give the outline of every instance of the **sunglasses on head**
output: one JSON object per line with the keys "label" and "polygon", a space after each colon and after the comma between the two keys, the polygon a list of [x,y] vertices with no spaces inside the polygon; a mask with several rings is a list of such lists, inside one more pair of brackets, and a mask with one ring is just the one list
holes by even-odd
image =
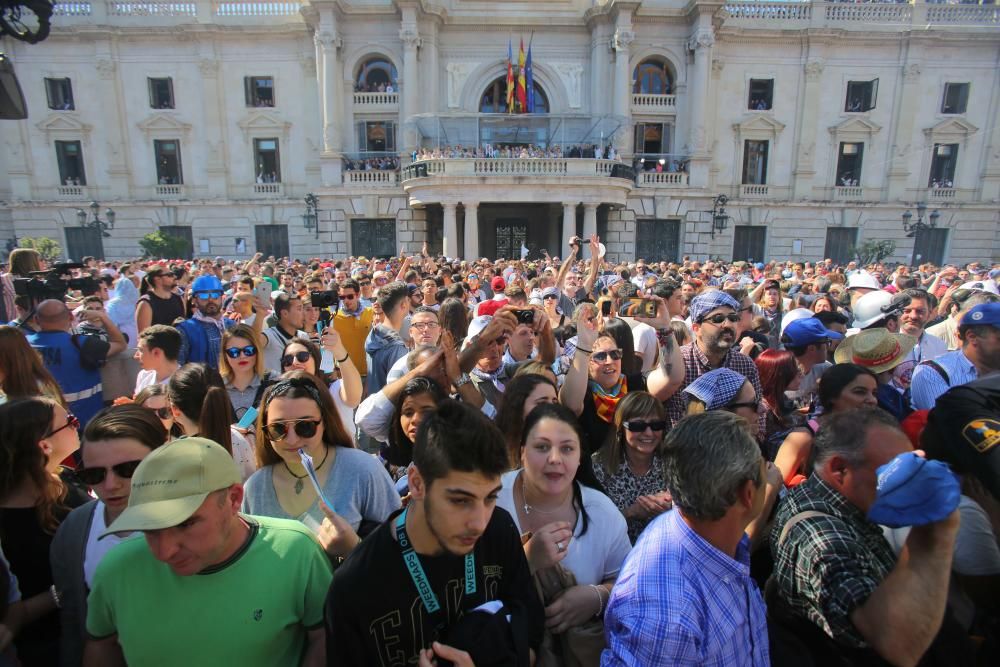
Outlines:
{"label": "sunglasses on head", "polygon": [[79,429],[80,423],[77,417],[68,412],[65,424],[53,430],[44,437],[48,438],[65,429],[72,428],[75,430]]}
{"label": "sunglasses on head", "polygon": [[[98,467],[94,468],[83,468],[77,471],[76,475],[83,483],[89,486],[94,486],[100,484],[106,479],[108,468]],[[134,460],[117,464],[109,467],[118,477],[126,479],[131,479],[141,460]]]}
{"label": "sunglasses on head", "polygon": [[226,348],[225,352],[228,357],[232,359],[238,359],[241,353],[246,357],[252,357],[256,355],[257,351],[255,345],[249,345],[242,348],[234,347]]}
{"label": "sunglasses on head", "polygon": [[663,431],[666,427],[666,420],[660,420],[646,421],[640,420],[628,420],[623,422],[623,426],[629,431],[635,433],[639,433],[644,432],[647,428],[653,431]]}
{"label": "sunglasses on head", "polygon": [[274,441],[279,441],[285,439],[290,430],[293,429],[296,435],[301,438],[311,438],[317,433],[318,425],[322,422],[319,420],[304,420],[291,420],[275,422],[267,424],[264,429],[270,439]]}
{"label": "sunglasses on head", "polygon": [[737,311],[733,313],[724,314],[720,313],[709,317],[702,318],[700,321],[703,323],[707,322],[717,326],[728,320],[730,323],[737,323],[740,319],[740,315]]}
{"label": "sunglasses on head", "polygon": [[195,293],[195,298],[205,300],[210,299],[215,299],[221,297],[222,293],[218,291],[208,291],[206,292],[199,292]]}
{"label": "sunglasses on head", "polygon": [[594,353],[591,355],[591,359],[597,362],[603,362],[610,358],[611,360],[616,361],[622,359],[623,353],[621,349],[615,349],[613,350],[603,351]]}
{"label": "sunglasses on head", "polygon": [[305,363],[311,356],[311,352],[304,350],[292,354],[292,353],[283,355],[282,360],[282,367],[289,366],[295,361],[302,363]]}

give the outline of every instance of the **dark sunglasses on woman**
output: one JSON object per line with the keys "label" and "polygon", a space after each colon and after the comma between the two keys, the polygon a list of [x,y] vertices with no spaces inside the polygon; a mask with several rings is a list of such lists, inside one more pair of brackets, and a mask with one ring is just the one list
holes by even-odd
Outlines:
{"label": "dark sunglasses on woman", "polygon": [[277,422],[267,424],[264,428],[269,438],[274,441],[279,441],[285,439],[290,429],[293,429],[297,436],[301,438],[311,438],[317,433],[318,425],[322,422],[319,420],[290,420]]}
{"label": "dark sunglasses on woman", "polygon": [[290,366],[295,360],[301,363],[305,363],[311,356],[311,352],[303,350],[293,354],[284,354],[281,361],[283,367]]}
{"label": "dark sunglasses on woman", "polygon": [[170,406],[166,406],[158,408],[147,408],[153,410],[157,417],[162,420],[166,420],[173,419],[172,411]]}
{"label": "dark sunglasses on woman", "polygon": [[225,352],[230,359],[238,359],[241,353],[246,357],[252,357],[256,356],[257,352],[256,346],[252,345],[249,345],[242,348],[234,347],[226,348]]}
{"label": "dark sunglasses on woman", "polygon": [[614,350],[602,351],[591,354],[591,358],[595,361],[601,363],[605,362],[609,358],[614,361],[622,359],[623,354],[622,350],[616,349]]}
{"label": "dark sunglasses on woman", "polygon": [[73,428],[74,430],[78,430],[80,426],[79,419],[69,412],[66,418],[66,423],[48,433],[44,438],[48,438],[53,436],[63,430],[69,428]]}
{"label": "dark sunglasses on woman", "polygon": [[[92,486],[98,485],[104,481],[108,472],[108,468],[98,467],[92,468],[83,468],[77,471],[76,475],[83,483]],[[131,479],[141,460],[134,460],[117,464],[109,467],[118,477],[126,479]]]}
{"label": "dark sunglasses on woman", "polygon": [[639,433],[643,432],[648,428],[655,432],[665,430],[666,426],[666,421],[662,420],[647,421],[639,420],[628,420],[623,422],[623,426],[629,431],[635,433]]}

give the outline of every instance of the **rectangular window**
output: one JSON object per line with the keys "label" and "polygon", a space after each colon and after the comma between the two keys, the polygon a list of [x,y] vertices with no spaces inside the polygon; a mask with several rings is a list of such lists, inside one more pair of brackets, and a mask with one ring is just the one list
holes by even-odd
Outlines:
{"label": "rectangular window", "polygon": [[769,141],[745,140],[744,149],[743,174],[742,184],[751,184],[762,185],[766,184],[768,154],[769,146]]}
{"label": "rectangular window", "polygon": [[172,78],[148,78],[149,100],[150,107],[154,109],[175,109],[175,104],[172,83]]}
{"label": "rectangular window", "polygon": [[849,81],[847,85],[847,92],[845,104],[845,112],[863,112],[871,110],[876,107],[876,102],[878,86],[878,78],[870,81]]}
{"label": "rectangular window", "polygon": [[933,150],[928,188],[953,188],[959,144],[935,144]]}
{"label": "rectangular window", "polygon": [[74,110],[75,106],[73,97],[71,80],[68,78],[45,78],[45,83],[47,99],[49,108],[55,110]]}
{"label": "rectangular window", "polygon": [[864,143],[851,143],[841,142],[839,146],[839,154],[837,166],[836,183],[837,186],[856,186],[860,185],[862,163],[864,147]]}
{"label": "rectangular window", "polygon": [[392,121],[361,121],[357,123],[358,141],[358,151],[363,152],[396,152],[396,123]]}
{"label": "rectangular window", "polygon": [[[636,154],[657,155],[670,153],[670,126],[662,123],[636,123],[634,130],[634,150]],[[655,168],[655,160],[643,165],[645,169]]]}
{"label": "rectangular window", "polygon": [[845,265],[850,261],[854,259],[854,249],[856,245],[858,228],[854,227],[828,227],[826,233],[826,239],[824,249],[824,257],[832,259],[836,263]]}
{"label": "rectangular window", "polygon": [[376,257],[390,257],[396,252],[396,221],[392,219],[351,219],[351,253],[357,256]]}
{"label": "rectangular window", "polygon": [[942,114],[963,114],[966,112],[970,86],[970,83],[946,83],[945,85],[941,111]]}
{"label": "rectangular window", "polygon": [[753,262],[760,261],[765,256],[766,236],[767,227],[763,226],[738,225],[734,227],[733,259]]}
{"label": "rectangular window", "polygon": [[749,87],[748,110],[771,110],[773,101],[773,91],[774,79],[751,79]]}
{"label": "rectangular window", "polygon": [[268,139],[253,139],[254,161],[256,171],[255,176],[257,183],[281,183],[281,178],[278,139],[272,138]]}
{"label": "rectangular window", "polygon": [[55,145],[58,165],[60,182],[61,185],[86,185],[86,181],[80,141],[55,141]]}
{"label": "rectangular window", "polygon": [[183,184],[180,148],[177,140],[154,140],[154,150],[156,166],[157,183],[161,185],[178,185]]}
{"label": "rectangular window", "polygon": [[246,76],[244,80],[246,106],[251,107],[275,107],[274,81],[273,77],[267,76]]}

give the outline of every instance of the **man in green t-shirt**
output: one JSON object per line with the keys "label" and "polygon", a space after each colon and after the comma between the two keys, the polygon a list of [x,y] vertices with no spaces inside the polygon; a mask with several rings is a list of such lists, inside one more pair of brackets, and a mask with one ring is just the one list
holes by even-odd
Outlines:
{"label": "man in green t-shirt", "polygon": [[105,533],[142,532],[146,539],[129,539],[113,548],[98,565],[88,603],[84,666],[173,664],[194,665],[322,665],[326,661],[322,605],[332,577],[331,564],[311,533],[298,522],[239,514],[243,496],[240,471],[230,454],[217,443],[201,438],[187,438],[154,450],[135,470],[128,507]]}

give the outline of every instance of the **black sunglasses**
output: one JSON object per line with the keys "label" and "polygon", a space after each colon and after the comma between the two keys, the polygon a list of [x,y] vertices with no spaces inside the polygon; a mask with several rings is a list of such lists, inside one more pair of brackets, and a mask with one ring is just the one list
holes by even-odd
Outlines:
{"label": "black sunglasses", "polygon": [[158,408],[148,408],[153,410],[157,417],[163,420],[173,419],[172,411],[169,406],[166,406]]}
{"label": "black sunglasses", "polygon": [[663,431],[666,427],[666,421],[662,420],[647,421],[637,420],[628,420],[623,422],[623,426],[629,431],[635,433],[639,433],[643,432],[648,428],[654,431]]}
{"label": "black sunglasses", "polygon": [[737,323],[740,321],[741,317],[738,312],[724,314],[720,313],[709,317],[703,318],[699,321],[703,323],[707,322],[717,326],[728,320],[730,323]]}
{"label": "black sunglasses", "polygon": [[311,352],[305,350],[290,354],[285,354],[282,358],[282,368],[291,365],[295,360],[301,363],[305,363],[311,356]]}
{"label": "black sunglasses", "polygon": [[[100,467],[82,468],[76,472],[77,477],[85,484],[89,486],[94,486],[103,482],[107,476],[108,468]],[[117,464],[109,467],[118,477],[126,479],[131,479],[141,460],[134,460]]]}
{"label": "black sunglasses", "polygon": [[622,360],[623,352],[619,349],[612,350],[604,351],[594,353],[591,355],[591,359],[600,363],[604,362],[609,358],[614,361]]}
{"label": "black sunglasses", "polygon": [[71,427],[75,430],[79,429],[80,425],[80,420],[72,414],[68,412],[66,419],[66,423],[48,433],[44,438],[49,438],[63,430]]}
{"label": "black sunglasses", "polygon": [[285,439],[290,429],[293,429],[297,436],[301,438],[312,438],[316,433],[321,420],[295,420],[281,421],[267,424],[264,429],[270,440],[279,441]]}
{"label": "black sunglasses", "polygon": [[225,352],[230,359],[238,359],[241,353],[246,357],[251,357],[256,356],[257,352],[256,346],[252,345],[249,345],[242,348],[234,347],[226,348]]}
{"label": "black sunglasses", "polygon": [[759,409],[759,402],[755,401],[750,402],[743,402],[733,403],[726,407],[730,411],[734,411],[740,408],[745,408],[753,410],[755,412]]}

